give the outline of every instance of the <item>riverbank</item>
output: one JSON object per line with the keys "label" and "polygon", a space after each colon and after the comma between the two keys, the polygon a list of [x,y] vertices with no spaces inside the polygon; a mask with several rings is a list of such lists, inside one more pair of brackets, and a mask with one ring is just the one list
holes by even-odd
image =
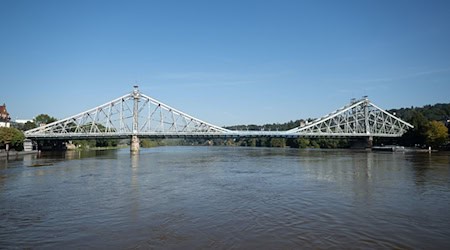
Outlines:
{"label": "riverbank", "polygon": [[112,150],[124,148],[130,147],[127,145],[119,145],[121,146],[109,147],[83,147],[67,148],[67,151],[89,151],[106,150]]}
{"label": "riverbank", "polygon": [[39,153],[39,151],[38,150],[34,150],[32,151],[8,151],[10,152],[5,151],[1,151],[0,154],[0,158],[14,157],[26,155],[35,154]]}
{"label": "riverbank", "polygon": [[437,152],[440,150],[432,149],[431,147],[427,148],[422,148],[408,147],[393,145],[386,145],[382,146],[374,146],[370,149],[373,151],[380,151],[399,152]]}

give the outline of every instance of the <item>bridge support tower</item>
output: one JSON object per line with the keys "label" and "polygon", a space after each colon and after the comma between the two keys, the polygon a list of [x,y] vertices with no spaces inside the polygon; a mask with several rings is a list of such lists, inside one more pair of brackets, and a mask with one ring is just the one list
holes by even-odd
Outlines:
{"label": "bridge support tower", "polygon": [[138,85],[134,86],[133,97],[134,101],[132,102],[134,103],[133,108],[133,134],[131,140],[130,147],[130,151],[132,154],[136,154],[139,152],[140,146],[140,142],[138,136],[136,135],[138,131],[138,124],[139,118],[138,120],[139,106],[139,102],[140,94],[138,90]]}

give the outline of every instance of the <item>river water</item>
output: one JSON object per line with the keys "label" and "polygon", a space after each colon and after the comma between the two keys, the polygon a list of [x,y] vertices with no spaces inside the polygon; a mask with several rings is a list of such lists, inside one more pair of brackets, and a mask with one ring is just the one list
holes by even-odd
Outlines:
{"label": "river water", "polygon": [[407,248],[444,249],[450,245],[450,153],[398,153],[339,150],[311,150],[229,147],[160,147],[141,150],[139,155],[131,156],[128,149],[84,152],[69,152],[50,155],[30,156],[8,161],[0,159],[0,248],[67,249],[93,248],[110,249],[210,249],[231,249],[356,248]]}

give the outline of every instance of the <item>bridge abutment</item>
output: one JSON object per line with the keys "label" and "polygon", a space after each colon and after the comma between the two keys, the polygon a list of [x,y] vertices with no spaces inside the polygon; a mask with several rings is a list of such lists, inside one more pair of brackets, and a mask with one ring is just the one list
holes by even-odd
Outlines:
{"label": "bridge abutment", "polygon": [[140,147],[140,141],[137,135],[133,135],[131,139],[130,146],[130,151],[132,154],[136,154],[139,153]]}

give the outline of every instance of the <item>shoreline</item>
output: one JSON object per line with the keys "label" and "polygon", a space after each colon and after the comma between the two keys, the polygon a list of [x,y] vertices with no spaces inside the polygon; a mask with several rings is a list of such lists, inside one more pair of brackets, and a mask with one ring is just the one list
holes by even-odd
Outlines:
{"label": "shoreline", "polygon": [[33,154],[38,154],[39,152],[38,150],[34,150],[32,151],[10,151],[8,152],[4,151],[0,152],[0,158],[3,158],[14,157],[26,155]]}

